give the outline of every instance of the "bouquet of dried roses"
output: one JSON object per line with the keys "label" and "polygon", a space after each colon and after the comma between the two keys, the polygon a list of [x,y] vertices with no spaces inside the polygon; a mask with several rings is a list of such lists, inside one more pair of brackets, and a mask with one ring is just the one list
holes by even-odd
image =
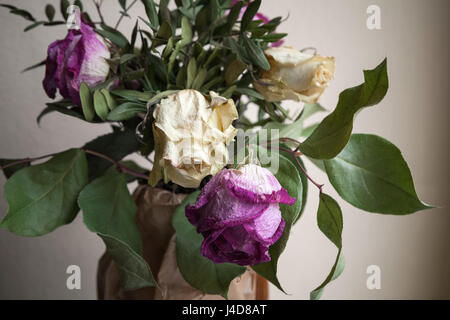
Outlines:
{"label": "bouquet of dried roses", "polygon": [[[227,296],[229,283],[249,267],[282,290],[277,277],[277,262],[287,243],[291,229],[299,219],[305,207],[309,183],[315,186],[320,199],[317,217],[319,229],[337,246],[338,252],[330,274],[311,294],[311,298],[319,298],[326,284],[339,276],[343,269],[342,240],[343,221],[340,207],[307,172],[302,160],[305,156],[326,172],[332,185],[343,199],[358,208],[373,213],[404,215],[431,207],[418,200],[410,171],[398,148],[378,135],[352,134],[353,122],[358,111],[381,102],[388,89],[387,59],[373,69],[364,71],[364,83],[341,92],[336,108],[319,123],[306,126],[305,121],[318,112],[326,111],[317,101],[335,75],[335,58],[318,55],[314,49],[299,50],[282,46],[285,34],[275,32],[283,18],[270,19],[258,12],[262,0],[165,0],[117,1],[122,13],[116,25],[109,25],[101,13],[101,1],[94,1],[100,21],[94,21],[78,0],[73,3],[63,0],[60,8],[63,20],[55,20],[55,8],[49,4],[45,8],[46,20],[37,20],[29,13],[12,5],[0,5],[31,22],[25,31],[44,26],[66,25],[69,30],[65,38],[50,43],[46,60],[30,68],[45,66],[44,90],[51,99],[55,99],[58,91],[62,98],[47,104],[37,120],[52,112],[59,112],[90,124],[110,122],[113,132],[96,138],[82,147],[31,159],[2,159],[0,163],[7,178],[4,195],[10,208],[0,225],[21,236],[40,236],[71,222],[81,209],[86,226],[101,237],[118,270],[122,288],[129,290],[158,285],[142,253],[142,241],[135,223],[136,207],[126,185],[134,181],[189,194],[176,211],[172,221],[176,234],[176,260],[183,278],[193,287],[205,293]],[[132,7],[140,3],[147,14],[138,17],[129,38],[117,29]],[[133,152],[149,159],[153,167],[143,168],[131,161],[121,161]],[[293,100],[301,103],[294,115],[282,106],[282,100]],[[257,109],[257,119],[252,121],[246,115],[251,108]],[[34,162],[45,158],[51,159],[38,165]]]}

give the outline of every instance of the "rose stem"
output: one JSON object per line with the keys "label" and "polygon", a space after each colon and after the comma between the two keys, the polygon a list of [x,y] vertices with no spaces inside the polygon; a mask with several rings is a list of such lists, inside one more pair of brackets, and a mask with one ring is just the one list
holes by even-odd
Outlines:
{"label": "rose stem", "polygon": [[101,12],[101,9],[100,9],[103,2],[103,0],[100,1],[102,2],[98,2],[95,0],[93,0],[95,6],[97,10],[100,20],[102,24],[105,24],[105,21]]}
{"label": "rose stem", "polygon": [[115,28],[116,30],[119,26],[123,18],[128,12],[131,8],[137,1],[138,0],[134,0],[121,14],[121,15],[115,26]]}
{"label": "rose stem", "polygon": [[[144,179],[148,179],[148,176],[123,165],[117,161],[107,156],[102,154],[85,148],[81,148],[84,152],[104,159],[114,164],[121,172],[130,174],[136,177]],[[35,161],[46,158],[51,157],[57,154],[57,153],[50,154],[34,158],[27,158],[15,161],[6,165],[0,167],[3,170],[9,167],[12,167],[24,163],[34,162]]]}

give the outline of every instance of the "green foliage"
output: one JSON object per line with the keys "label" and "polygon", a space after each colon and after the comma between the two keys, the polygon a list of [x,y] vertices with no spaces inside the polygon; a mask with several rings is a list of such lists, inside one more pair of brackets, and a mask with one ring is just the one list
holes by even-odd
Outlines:
{"label": "green foliage", "polygon": [[350,137],[353,127],[353,120],[356,113],[363,108],[377,104],[381,101],[387,92],[388,88],[387,61],[385,58],[375,69],[364,71],[365,82],[358,86],[347,89],[340,94],[338,103],[336,109],[320,123],[320,124],[302,145],[300,150],[307,156],[318,159],[330,159],[336,156],[346,145]]}
{"label": "green foliage", "polygon": [[200,250],[203,237],[197,232],[195,227],[188,221],[185,215],[185,208],[187,204],[193,204],[200,192],[194,192],[188,196],[176,210],[174,214],[172,223],[176,231],[176,248],[177,264],[184,279],[193,287],[207,294],[219,294],[226,298],[228,294],[228,289],[231,281],[238,276],[245,272],[245,268],[234,264],[226,263],[222,263],[216,264],[210,260],[201,255]]}
{"label": "green foliage", "polygon": [[[390,214],[407,214],[432,207],[419,200],[415,190],[413,180],[408,166],[397,147],[388,141],[375,135],[361,134],[353,134],[345,149],[333,159],[324,161],[327,174],[332,184],[342,198],[356,207],[371,212]],[[356,183],[365,187],[355,187]]]}
{"label": "green foliage", "polygon": [[75,217],[78,211],[78,207],[76,201],[78,194],[88,181],[87,162],[83,151],[76,149],[72,149],[56,155],[47,162],[25,168],[16,172],[5,184],[5,197],[9,207],[8,213],[1,222],[0,226],[5,227],[10,231],[18,235],[27,236],[37,236],[46,234],[60,226],[71,222]]}
{"label": "green foliage", "polygon": [[156,284],[149,266],[142,257],[142,242],[140,233],[135,222],[135,217],[137,209],[133,199],[129,193],[126,183],[125,176],[118,172],[115,168],[111,168],[105,175],[95,180],[85,187],[79,195],[78,203],[83,212],[83,221],[89,230],[98,234],[104,241],[107,249],[107,253],[112,257],[118,270],[122,288],[126,290],[134,290],[149,286],[155,286]]}
{"label": "green foliage", "polygon": [[344,271],[345,263],[342,253],[342,238],[343,222],[341,209],[335,200],[326,194],[322,193],[321,192],[319,206],[317,214],[317,220],[319,228],[326,237],[335,244],[338,249],[337,257],[333,266],[329,274],[322,284],[320,285],[310,293],[310,299],[313,300],[320,299],[323,293],[325,286],[330,282],[336,279]]}

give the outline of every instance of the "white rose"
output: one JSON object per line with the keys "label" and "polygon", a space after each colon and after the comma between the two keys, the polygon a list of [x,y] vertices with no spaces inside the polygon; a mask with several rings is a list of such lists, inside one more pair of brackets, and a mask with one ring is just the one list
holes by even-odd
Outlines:
{"label": "white rose", "polygon": [[335,66],[335,61],[334,57],[326,57],[304,53],[289,47],[280,47],[278,48],[271,48],[265,51],[267,57],[270,64],[270,70],[263,72],[259,80],[254,82],[254,86],[264,97],[268,101],[294,100],[309,103],[315,103],[328,86],[328,82],[334,78]]}
{"label": "white rose", "polygon": [[187,188],[197,188],[206,175],[214,175],[224,168],[228,162],[228,151],[226,145],[235,138],[237,131],[232,125],[232,121],[239,117],[234,102],[230,99],[225,99],[212,92],[207,100],[200,92],[193,90],[183,90],[162,100],[155,109],[153,114],[155,121],[153,125],[153,130],[155,145],[155,156],[154,167],[151,172],[149,183],[154,186],[160,179],[164,178],[165,183],[170,181]]}

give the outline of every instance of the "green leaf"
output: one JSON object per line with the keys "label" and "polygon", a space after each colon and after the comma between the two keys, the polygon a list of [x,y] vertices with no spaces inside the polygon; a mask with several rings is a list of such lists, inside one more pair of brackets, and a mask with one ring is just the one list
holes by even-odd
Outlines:
{"label": "green leaf", "polygon": [[184,279],[193,287],[207,294],[219,294],[226,298],[228,293],[228,289],[231,281],[238,276],[245,272],[245,268],[231,263],[220,263],[216,264],[202,255],[200,251],[203,239],[202,235],[197,233],[196,229],[187,219],[185,215],[185,206],[188,204],[193,204],[200,192],[195,192],[186,197],[186,198],[175,211],[172,222],[176,232],[176,248],[177,264]]}
{"label": "green leaf", "polygon": [[117,103],[113,97],[112,96],[110,92],[106,89],[100,89],[101,92],[105,98],[107,105],[110,111],[116,108],[117,107]]}
{"label": "green leaf", "polygon": [[2,167],[5,166],[21,160],[22,159],[0,159],[0,166],[2,166],[1,170],[2,170],[6,178],[9,179],[15,172],[31,165],[29,164],[31,163],[27,162],[18,164],[5,168]]}
{"label": "green leaf", "polygon": [[243,39],[245,48],[247,53],[247,55],[252,62],[256,65],[265,70],[269,70],[270,69],[270,65],[261,47],[253,40],[248,38],[247,36],[243,35],[241,38]]}
{"label": "green leaf", "polygon": [[8,212],[0,225],[5,227],[13,233],[23,236],[37,236],[49,233],[58,227],[71,222],[78,212],[77,199],[79,193],[88,182],[87,164],[84,152],[78,149],[72,149],[56,155],[51,159],[44,163],[28,167],[16,172],[5,184],[5,197],[9,207]]}
{"label": "green leaf", "polygon": [[182,46],[189,44],[192,40],[193,34],[191,26],[188,18],[184,16],[183,15],[181,22],[182,28],[182,32],[181,36],[182,38],[181,45],[184,45]]}
{"label": "green leaf", "polygon": [[197,65],[196,60],[195,58],[191,58],[189,61],[187,69],[187,79],[186,88],[191,88],[193,82],[195,78],[197,71]]}
{"label": "green leaf", "polygon": [[271,34],[265,35],[261,37],[262,40],[268,42],[276,42],[280,40],[288,35],[287,33],[273,33]]}
{"label": "green leaf", "polygon": [[376,135],[360,134],[353,134],[344,150],[333,159],[324,161],[326,171],[331,183],[342,198],[356,207],[366,211],[379,213],[400,215],[407,214],[432,207],[419,200],[416,192],[410,170],[399,149],[388,141]]}
{"label": "green leaf", "polygon": [[100,91],[101,90],[96,90],[93,97],[94,99],[94,108],[96,112],[97,115],[104,121],[106,120],[109,112],[109,110],[105,97]]}
{"label": "green leaf", "polygon": [[34,69],[45,65],[46,64],[46,60],[44,60],[36,64],[26,68],[20,72],[23,73]]}
{"label": "green leaf", "polygon": [[136,225],[135,220],[137,209],[133,199],[128,190],[126,183],[125,176],[118,172],[115,168],[111,168],[105,175],[95,180],[85,187],[81,192],[78,199],[78,203],[83,212],[83,221],[89,230],[98,234],[104,240],[108,253],[114,261],[119,272],[121,286],[126,290],[134,290],[149,286],[155,286],[156,284],[148,265],[142,257],[142,242],[140,233]]}
{"label": "green leaf", "polygon": [[320,299],[325,286],[330,282],[336,279],[342,273],[345,266],[345,262],[342,253],[342,238],[343,222],[341,209],[335,200],[326,194],[321,193],[317,216],[317,220],[319,228],[327,237],[331,241],[337,246],[338,250],[337,257],[330,273],[321,285],[320,285],[310,293],[310,299],[313,300]]}
{"label": "green leaf", "polygon": [[48,114],[52,112],[57,112],[74,117],[79,119],[84,120],[84,118],[81,112],[79,107],[75,105],[72,101],[66,100],[62,100],[57,102],[47,103],[47,107],[38,115],[37,120],[38,125],[40,125],[40,122],[43,117]]}
{"label": "green leaf", "polygon": [[138,100],[146,102],[153,97],[154,94],[151,92],[144,92],[132,90],[112,90],[111,93],[122,98],[128,99],[131,100]]}
{"label": "green leaf", "polygon": [[102,29],[95,29],[95,31],[112,42],[114,44],[123,49],[129,45],[127,38],[121,33],[117,30],[110,27],[104,24],[101,24]]}
{"label": "green leaf", "polygon": [[1,6],[6,7],[10,9],[10,13],[13,14],[18,15],[29,21],[35,22],[36,20],[32,15],[32,14],[25,10],[16,8],[12,6],[3,5]]}
{"label": "green leaf", "polygon": [[241,23],[241,32],[242,32],[246,31],[250,23],[253,19],[257,12],[261,4],[261,0],[253,0],[247,8],[243,16]]}
{"label": "green leaf", "polygon": [[207,72],[208,71],[204,68],[201,68],[197,74],[192,84],[192,88],[196,90],[199,90],[202,86],[203,85],[206,78]]}
{"label": "green leaf", "polygon": [[80,86],[79,92],[84,116],[87,121],[91,122],[94,120],[95,116],[94,104],[93,99],[88,86],[85,82],[82,82]]}
{"label": "green leaf", "polygon": [[231,30],[235,24],[241,12],[241,10],[243,6],[243,2],[241,1],[239,1],[232,7],[227,17],[226,25],[225,30]]}
{"label": "green leaf", "polygon": [[264,98],[261,94],[253,89],[249,88],[245,88],[239,87],[235,91],[241,94],[246,95],[249,97],[254,98],[259,100],[263,100]]}
{"label": "green leaf", "polygon": [[53,21],[55,14],[55,9],[51,4],[47,4],[45,8],[45,13],[49,21]]}
{"label": "green leaf", "polygon": [[145,7],[145,10],[151,26],[153,30],[157,30],[159,26],[159,20],[158,15],[156,9],[155,2],[152,0],[141,0]]}
{"label": "green leaf", "polygon": [[307,156],[318,159],[330,159],[336,156],[346,145],[350,137],[353,127],[353,121],[356,113],[363,108],[374,105],[380,102],[387,92],[388,88],[387,61],[386,59],[373,70],[365,70],[364,73],[365,82],[358,86],[347,89],[340,94],[338,103],[336,108],[331,114],[326,117],[302,145],[300,149]]}
{"label": "green leaf", "polygon": [[[37,27],[46,23],[45,21],[39,21],[34,23],[33,23],[25,28],[24,31],[25,32],[29,31]],[[23,72],[26,70],[22,71]]]}
{"label": "green leaf", "polygon": [[142,113],[146,113],[147,109],[145,105],[137,103],[129,102],[127,102],[120,105],[113,110],[109,113],[106,119],[110,121],[122,121],[134,118],[135,117],[137,113],[141,112]]}
{"label": "green leaf", "polygon": [[60,11],[65,21],[66,20],[68,19],[68,9],[70,5],[70,4],[69,0],[61,0],[60,3]]}
{"label": "green leaf", "polygon": [[[279,154],[279,167],[277,171],[272,172],[280,183],[288,192],[290,196],[296,198],[295,204],[291,206],[283,204],[280,204],[280,209],[285,223],[285,227],[281,238],[273,245],[269,249],[269,254],[272,260],[252,267],[256,272],[271,282],[281,290],[284,292],[277,277],[277,266],[279,258],[286,246],[292,226],[298,217],[300,213],[302,205],[303,193],[303,187],[301,178],[292,158]],[[259,154],[261,157],[261,152],[269,152],[260,147]],[[271,152],[276,153],[273,149]],[[268,167],[269,171],[272,168]],[[273,153],[271,157],[274,157]],[[270,164],[265,165],[269,166]]]}
{"label": "green leaf", "polygon": [[119,0],[119,3],[122,9],[125,10],[126,10],[126,4],[127,0]]}
{"label": "green leaf", "polygon": [[162,99],[166,97],[179,91],[180,90],[167,90],[162,92],[161,92],[152,97],[148,102],[147,105],[150,106],[156,103]]}
{"label": "green leaf", "polygon": [[83,221],[90,231],[104,235],[108,235],[125,243],[138,254],[142,254],[142,244],[141,237],[135,222],[137,208],[133,199],[128,190],[126,183],[125,176],[118,171],[115,167],[111,167],[106,173],[93,181],[84,188],[79,195],[78,200],[79,206],[83,212]]}
{"label": "green leaf", "polygon": [[[93,140],[83,146],[83,149],[86,149],[100,153],[116,161],[120,161],[126,156],[135,152],[139,151],[142,146],[140,142],[137,140],[135,132],[131,130],[123,129],[124,130],[115,129],[114,132],[100,136]],[[111,162],[96,156],[89,154],[87,154],[89,177],[90,181],[104,174],[108,168],[112,166]]]}

